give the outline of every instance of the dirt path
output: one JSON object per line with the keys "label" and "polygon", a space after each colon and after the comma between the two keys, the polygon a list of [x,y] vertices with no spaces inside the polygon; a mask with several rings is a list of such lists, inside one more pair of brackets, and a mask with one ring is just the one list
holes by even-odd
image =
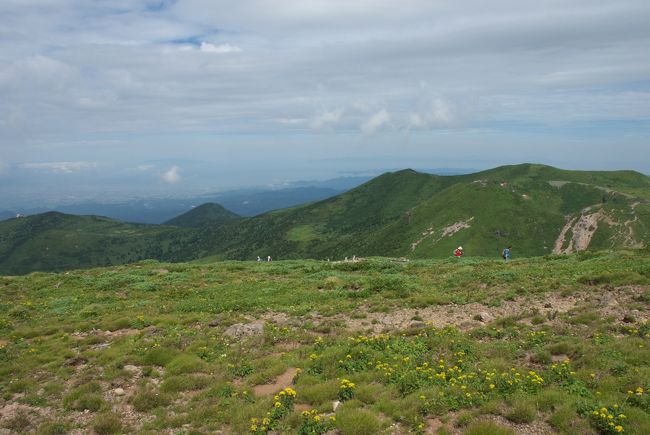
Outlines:
{"label": "dirt path", "polygon": [[281,375],[277,378],[275,382],[268,384],[258,385],[253,388],[253,391],[256,396],[262,396],[274,394],[292,385],[294,378],[298,372],[297,368],[289,368]]}
{"label": "dirt path", "polygon": [[470,217],[469,219],[462,221],[462,220],[443,228],[439,230],[436,230],[432,227],[428,228],[425,232],[422,233],[422,237],[411,244],[411,251],[415,251],[418,245],[428,238],[432,236],[437,233],[440,235],[432,242],[434,244],[446,237],[450,237],[458,232],[463,229],[467,229],[471,227],[470,223],[474,220],[474,217]]}

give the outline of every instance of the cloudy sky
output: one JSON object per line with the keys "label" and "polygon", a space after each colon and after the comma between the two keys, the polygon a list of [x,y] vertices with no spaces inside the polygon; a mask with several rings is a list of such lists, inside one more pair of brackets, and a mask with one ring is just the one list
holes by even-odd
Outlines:
{"label": "cloudy sky", "polygon": [[536,162],[577,169],[634,169],[650,174],[650,3],[646,0],[492,0],[442,1],[420,0],[1,0],[0,5],[0,191],[35,192],[126,189],[184,191],[272,183],[282,180],[332,177],[342,174],[405,167],[428,168],[452,167],[481,168],[520,162]]}

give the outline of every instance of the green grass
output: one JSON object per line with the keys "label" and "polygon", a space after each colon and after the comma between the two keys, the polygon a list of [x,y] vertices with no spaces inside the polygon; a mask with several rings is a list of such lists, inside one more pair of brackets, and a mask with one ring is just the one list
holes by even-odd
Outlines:
{"label": "green grass", "polygon": [[[627,416],[620,420],[626,434],[645,434],[650,424],[650,326],[646,321],[650,312],[649,283],[638,280],[650,271],[650,253],[644,251],[608,252],[520,259],[509,263],[488,259],[394,261],[386,258],[369,258],[355,264],[308,260],[256,262],[165,263],[143,262],[127,266],[0,277],[0,396],[5,402],[31,406],[35,411],[0,421],[0,427],[20,432],[57,433],[74,430],[101,433],[215,432],[219,430],[248,433],[252,418],[261,419],[275,408],[273,394],[289,385],[297,391],[296,407],[274,420],[278,433],[297,434],[301,427],[335,427],[343,434],[381,433],[395,423],[411,433],[421,433],[428,419],[438,419],[464,433],[511,433],[488,420],[502,417],[515,424],[547,423],[560,433],[597,433],[604,430],[592,413],[605,407]],[[232,324],[265,322],[261,335],[238,339],[223,334]],[[452,319],[466,316],[454,326],[407,328],[413,320]],[[268,395],[256,396],[256,386],[284,382]],[[117,405],[130,406],[144,418],[127,420]],[[604,294],[614,295],[619,304],[605,309],[600,302]],[[478,311],[488,311],[494,317],[486,322],[472,319]],[[579,308],[557,311],[574,297]],[[296,379],[283,379],[284,372],[299,367]],[[400,314],[403,327],[384,321]],[[359,326],[355,331],[346,327],[351,321]],[[315,409],[308,419],[300,412]],[[344,402],[333,412],[334,401]]]}

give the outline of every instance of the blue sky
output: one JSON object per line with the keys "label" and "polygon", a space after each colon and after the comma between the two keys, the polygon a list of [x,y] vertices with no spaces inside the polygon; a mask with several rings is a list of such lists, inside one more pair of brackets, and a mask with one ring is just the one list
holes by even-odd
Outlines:
{"label": "blue sky", "polygon": [[370,172],[401,167],[453,167],[484,168],[519,162],[535,162],[576,169],[634,169],[650,174],[650,2],[643,0],[598,1],[588,0],[537,1],[321,0],[210,1],[206,0],[3,0],[0,4],[0,199],[13,195],[87,195],[91,192],[179,194],[224,189],[245,185],[276,184],[287,180],[334,177],[346,171]]}

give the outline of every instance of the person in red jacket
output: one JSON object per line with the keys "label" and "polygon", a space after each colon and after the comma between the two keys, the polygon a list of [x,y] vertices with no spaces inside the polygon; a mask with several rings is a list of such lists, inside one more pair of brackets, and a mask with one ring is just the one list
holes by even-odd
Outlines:
{"label": "person in red jacket", "polygon": [[463,249],[462,246],[459,246],[454,252],[454,256],[459,258],[462,257],[463,253]]}

